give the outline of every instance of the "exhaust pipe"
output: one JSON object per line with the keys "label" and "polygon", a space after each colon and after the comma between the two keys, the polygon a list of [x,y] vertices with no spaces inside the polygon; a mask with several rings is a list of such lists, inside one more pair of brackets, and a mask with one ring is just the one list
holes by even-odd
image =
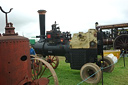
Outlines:
{"label": "exhaust pipe", "polygon": [[39,16],[40,28],[40,36],[42,37],[39,37],[45,39],[45,16],[46,10],[38,10]]}

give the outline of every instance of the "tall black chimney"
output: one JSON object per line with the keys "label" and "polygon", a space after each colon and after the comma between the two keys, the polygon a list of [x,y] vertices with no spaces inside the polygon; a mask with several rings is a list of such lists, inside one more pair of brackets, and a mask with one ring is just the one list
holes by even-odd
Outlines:
{"label": "tall black chimney", "polygon": [[46,10],[38,10],[39,16],[40,28],[40,36],[44,38],[42,39],[45,39],[45,16]]}

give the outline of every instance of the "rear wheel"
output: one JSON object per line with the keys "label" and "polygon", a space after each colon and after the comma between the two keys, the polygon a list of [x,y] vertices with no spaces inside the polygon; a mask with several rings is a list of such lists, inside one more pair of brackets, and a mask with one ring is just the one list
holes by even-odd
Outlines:
{"label": "rear wheel", "polygon": [[83,65],[80,71],[80,75],[83,81],[85,81],[85,82],[94,84],[98,83],[101,79],[101,71],[99,67],[100,66],[95,65],[97,64],[92,63],[88,63],[84,65]]}
{"label": "rear wheel", "polygon": [[[103,71],[106,72],[112,72],[114,69],[114,63],[112,59],[108,57],[104,57],[103,60],[103,69],[104,67]],[[99,66],[101,67],[101,62],[102,58],[99,58],[99,64],[100,62]]]}
{"label": "rear wheel", "polygon": [[121,50],[125,49],[123,50],[128,50],[128,34],[124,34],[120,35],[117,37],[116,38],[114,41],[113,45],[114,47],[114,49],[119,49]]}

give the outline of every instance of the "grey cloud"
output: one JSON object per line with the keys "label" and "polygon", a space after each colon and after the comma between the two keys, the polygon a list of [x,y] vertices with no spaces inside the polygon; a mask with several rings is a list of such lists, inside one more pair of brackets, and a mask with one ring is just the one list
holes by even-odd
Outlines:
{"label": "grey cloud", "polygon": [[[38,19],[38,14],[36,18],[31,16],[19,14],[17,13],[13,13],[11,14],[12,13],[8,14],[8,22],[14,23],[13,24],[13,25],[16,29],[17,30],[23,29],[21,28],[29,24],[30,23],[36,23],[38,21],[37,17]],[[0,33],[3,33],[5,29],[4,30],[5,26],[5,14],[4,13],[0,13]],[[24,28],[24,30],[25,30],[25,29]]]}

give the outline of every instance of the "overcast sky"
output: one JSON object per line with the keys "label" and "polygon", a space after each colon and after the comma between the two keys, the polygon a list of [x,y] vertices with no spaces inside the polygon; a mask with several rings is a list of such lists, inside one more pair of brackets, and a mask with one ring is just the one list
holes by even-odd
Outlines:
{"label": "overcast sky", "polygon": [[[95,28],[95,22],[99,22],[99,25],[115,24],[124,23],[128,23],[128,8],[127,6],[128,0],[0,0],[0,5],[5,11],[9,11],[11,7],[12,8],[14,9],[8,15],[8,22],[13,22],[15,29],[16,27],[15,32],[19,32],[17,33],[22,36],[23,35],[27,37],[35,36],[40,34],[39,29],[39,16],[37,12],[38,10],[43,9],[47,11],[46,16],[46,31],[51,30],[51,25],[56,21],[61,31],[68,31],[72,33],[77,33],[81,31],[86,32],[91,28]],[[0,33],[4,33],[5,29],[5,14],[3,14],[0,10]]]}

